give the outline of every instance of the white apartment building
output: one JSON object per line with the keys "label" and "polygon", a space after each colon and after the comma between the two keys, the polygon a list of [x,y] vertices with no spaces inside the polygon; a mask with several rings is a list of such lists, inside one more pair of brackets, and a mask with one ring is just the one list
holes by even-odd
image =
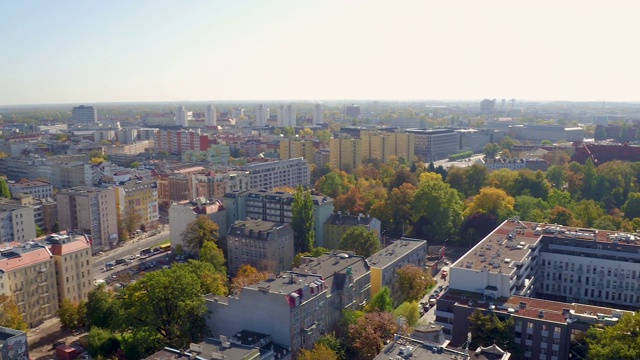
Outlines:
{"label": "white apartment building", "polygon": [[267,121],[269,118],[269,108],[267,108],[264,104],[260,104],[257,106],[256,115],[256,119],[255,126],[261,126],[259,127],[265,126],[267,125]]}
{"label": "white apartment building", "polygon": [[261,163],[253,163],[242,166],[241,170],[249,171],[249,189],[265,189],[270,190],[276,187],[291,187],[295,188],[299,185],[305,187],[310,185],[310,164],[302,158],[294,158],[292,159]]}
{"label": "white apartment building", "polygon": [[46,181],[40,180],[23,180],[16,182],[11,182],[8,184],[12,197],[19,193],[23,193],[30,194],[34,198],[39,199],[44,198],[48,198],[52,197],[53,193],[53,188],[52,184]]}
{"label": "white apartment building", "polygon": [[6,243],[16,241],[22,243],[33,240],[36,236],[34,214],[34,210],[32,207],[6,203],[2,202],[0,205],[0,243]]}
{"label": "white apartment building", "polygon": [[324,123],[324,114],[323,110],[322,105],[321,103],[318,103],[314,104],[312,116],[314,125],[319,125]]}
{"label": "white apartment building", "polygon": [[289,104],[290,105],[281,105],[278,109],[277,117],[278,123],[278,127],[283,127],[296,126],[296,113],[295,109],[293,105]]}
{"label": "white apartment building", "polygon": [[205,125],[208,126],[217,126],[217,112],[214,106],[209,104],[206,108],[205,115]]}

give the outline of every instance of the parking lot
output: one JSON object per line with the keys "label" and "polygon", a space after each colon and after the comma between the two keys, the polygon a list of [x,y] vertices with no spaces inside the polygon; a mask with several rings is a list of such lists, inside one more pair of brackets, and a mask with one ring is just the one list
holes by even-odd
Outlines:
{"label": "parking lot", "polygon": [[183,256],[179,255],[177,256],[167,252],[157,252],[144,255],[134,254],[124,259],[125,261],[103,267],[104,278],[102,280],[96,280],[96,284],[104,283],[115,288],[122,287],[134,282],[141,277],[144,273],[157,270],[164,268],[170,268],[173,263],[185,263],[187,259]]}

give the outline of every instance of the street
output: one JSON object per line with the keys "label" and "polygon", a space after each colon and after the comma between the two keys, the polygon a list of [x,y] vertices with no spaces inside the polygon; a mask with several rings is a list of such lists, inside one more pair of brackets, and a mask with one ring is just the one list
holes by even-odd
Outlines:
{"label": "street", "polygon": [[[441,279],[440,275],[445,269],[448,273],[449,266],[445,266],[438,274],[436,278],[436,285],[424,296],[420,302],[426,305],[429,301],[430,297],[440,286],[444,289],[448,286],[449,277],[447,275],[446,279]],[[431,306],[424,314],[421,318],[419,322],[421,324],[429,324],[435,322],[435,310],[436,306]],[[441,290],[439,294],[436,297],[436,299],[445,291]]]}
{"label": "street", "polygon": [[[101,272],[107,262],[115,262],[116,259],[124,258],[134,254],[139,254],[142,249],[155,246],[160,243],[169,239],[169,230],[167,230],[147,238],[131,240],[127,242],[122,246],[115,249],[111,250],[100,256],[93,256],[94,267],[93,271],[94,275],[94,280],[103,280],[108,277],[110,272]],[[126,268],[126,263],[121,265],[116,265],[112,271],[116,271]]]}

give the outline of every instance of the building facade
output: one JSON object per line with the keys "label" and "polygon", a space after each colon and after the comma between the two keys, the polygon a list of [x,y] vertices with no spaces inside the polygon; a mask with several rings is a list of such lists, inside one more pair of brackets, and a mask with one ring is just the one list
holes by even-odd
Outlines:
{"label": "building facade", "polygon": [[315,103],[313,107],[313,111],[312,116],[314,126],[315,125],[320,125],[324,123],[324,112],[321,103]]}
{"label": "building facade", "polygon": [[262,126],[267,126],[267,122],[269,118],[269,108],[267,108],[264,104],[260,104],[257,106],[256,113],[256,117],[255,126],[264,127]]}
{"label": "building facade", "polygon": [[116,203],[119,219],[126,222],[131,218],[136,218],[136,229],[151,229],[157,227],[159,223],[159,211],[158,188],[157,180],[131,180],[115,187]]}
{"label": "building facade", "polygon": [[311,348],[320,336],[331,331],[341,318],[343,310],[360,310],[370,298],[370,269],[364,258],[347,254],[327,254],[316,258],[303,258],[301,267],[254,285],[244,287],[241,292],[234,297],[207,296],[207,307],[212,313],[206,323],[214,336],[226,334],[235,334],[244,329],[271,335],[274,342],[290,348],[294,353],[301,348]]}
{"label": "building facade", "polygon": [[335,169],[339,169],[348,172],[357,169],[362,163],[362,139],[354,139],[349,136],[340,134],[342,135],[330,139],[330,166]]}
{"label": "building facade", "polygon": [[182,235],[190,223],[196,220],[198,216],[205,215],[219,226],[219,235],[224,238],[228,231],[227,215],[224,207],[219,200],[209,200],[205,198],[198,198],[191,201],[184,201],[172,203],[169,209],[169,224],[171,243],[171,248],[175,250],[179,247],[184,249],[184,244]]}
{"label": "building facade", "polygon": [[296,114],[295,107],[290,104],[288,105],[279,105],[277,116],[278,120],[278,127],[296,127]]}
{"label": "building facade", "polygon": [[339,250],[338,245],[343,235],[351,228],[355,226],[363,226],[367,231],[372,231],[379,240],[381,235],[381,224],[379,220],[373,217],[365,216],[359,214],[358,216],[343,214],[339,212],[336,214],[331,214],[324,223],[324,238],[323,242],[318,242],[324,244],[321,246],[331,249]]}
{"label": "building facade", "polygon": [[405,132],[415,134],[415,155],[421,157],[426,161],[434,161],[448,158],[451,155],[459,152],[459,143],[458,134],[454,130],[448,129],[427,130],[423,129],[410,129]]}
{"label": "building facade", "polygon": [[90,106],[81,105],[77,107],[73,107],[72,111],[71,122],[77,124],[98,123],[98,118],[97,111],[94,107]]}
{"label": "building facade", "polygon": [[9,183],[9,188],[12,196],[18,193],[25,193],[29,194],[34,198],[38,199],[45,198],[51,198],[53,195],[53,187],[51,183],[46,181],[40,180],[21,180],[14,183]]}
{"label": "building facade", "polygon": [[58,298],[61,303],[65,298],[76,304],[82,301],[87,301],[89,292],[94,288],[93,263],[91,248],[91,244],[88,237],[84,235],[63,235],[55,234],[48,237],[48,241],[50,245],[49,249],[53,257],[56,272]]}
{"label": "building facade", "polygon": [[362,141],[362,155],[364,161],[376,159],[386,163],[392,156],[405,159],[407,163],[412,163],[415,159],[415,154],[416,138],[415,134],[407,133],[400,131],[391,132],[371,131],[361,131],[360,138]]}
{"label": "building facade", "polygon": [[229,228],[227,238],[227,256],[228,270],[231,275],[236,275],[241,266],[248,264],[261,271],[266,271],[270,273],[278,273],[289,269],[294,260],[294,238],[293,231],[289,224],[285,224],[259,220],[247,220],[234,222]]}
{"label": "building facade", "polygon": [[[227,222],[231,224],[239,220],[243,220],[247,218],[256,219],[273,222],[290,224],[293,215],[292,210],[292,206],[295,194],[283,192],[259,191],[236,191],[227,193],[222,200],[227,211]],[[316,246],[325,246],[324,241],[324,224],[334,211],[333,199],[325,196],[320,196],[312,195],[314,218],[314,229],[316,237],[315,242]]]}
{"label": "building facade", "polygon": [[58,217],[60,229],[76,230],[82,233],[91,235],[92,245],[92,252],[95,253],[113,248],[118,242],[117,208],[116,203],[115,189],[111,188],[77,187],[67,189],[63,189],[56,194],[56,201],[58,205]]}
{"label": "building facade", "polygon": [[285,160],[302,157],[303,158],[310,163],[313,161],[316,149],[313,141],[309,140],[295,139],[297,140],[284,139],[279,140],[279,155],[281,160]]}
{"label": "building facade", "polygon": [[11,200],[0,201],[0,235],[1,239],[0,243],[18,242],[23,243],[30,241],[36,238],[34,207],[26,205],[21,205],[19,201]]}
{"label": "building facade", "polygon": [[292,159],[259,163],[253,163],[242,166],[240,170],[249,171],[249,189],[263,189],[270,190],[279,187],[291,187],[295,188],[299,185],[305,187],[310,186],[310,164],[302,158],[294,158]]}

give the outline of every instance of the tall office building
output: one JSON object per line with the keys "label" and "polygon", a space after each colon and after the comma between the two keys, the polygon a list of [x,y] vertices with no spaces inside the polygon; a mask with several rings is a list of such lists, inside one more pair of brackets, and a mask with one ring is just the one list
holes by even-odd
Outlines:
{"label": "tall office building", "polygon": [[290,105],[281,105],[278,110],[278,126],[281,127],[296,126],[296,114],[295,109],[293,105],[289,104]]}
{"label": "tall office building", "polygon": [[344,112],[346,117],[359,118],[361,113],[361,110],[359,105],[351,104],[352,105],[347,105],[345,106],[345,110]]}
{"label": "tall office building", "polygon": [[313,124],[315,125],[319,125],[323,123],[324,123],[323,111],[322,104],[320,103],[316,103],[315,105],[314,103],[312,118],[313,116]]}
{"label": "tall office building", "polygon": [[188,122],[190,113],[187,112],[185,107],[183,106],[179,106],[177,110],[176,119],[176,125],[179,126],[187,126]]}
{"label": "tall office building", "polygon": [[267,124],[267,120],[269,117],[269,108],[267,108],[264,104],[260,104],[257,106],[256,115],[256,121],[255,126],[266,126]]}
{"label": "tall office building", "polygon": [[217,126],[217,115],[216,110],[213,105],[208,105],[205,112],[205,125],[208,126]]}
{"label": "tall office building", "polygon": [[117,223],[117,213],[115,192],[113,188],[98,188],[82,186],[60,190],[56,195],[56,200],[58,204],[58,217],[60,229],[77,230],[85,234],[90,234],[92,239],[92,252],[94,253],[105,250],[109,250],[115,246],[118,240]]}
{"label": "tall office building", "polygon": [[74,123],[98,123],[97,111],[94,107],[90,106],[81,105],[72,109],[72,114],[71,121]]}

